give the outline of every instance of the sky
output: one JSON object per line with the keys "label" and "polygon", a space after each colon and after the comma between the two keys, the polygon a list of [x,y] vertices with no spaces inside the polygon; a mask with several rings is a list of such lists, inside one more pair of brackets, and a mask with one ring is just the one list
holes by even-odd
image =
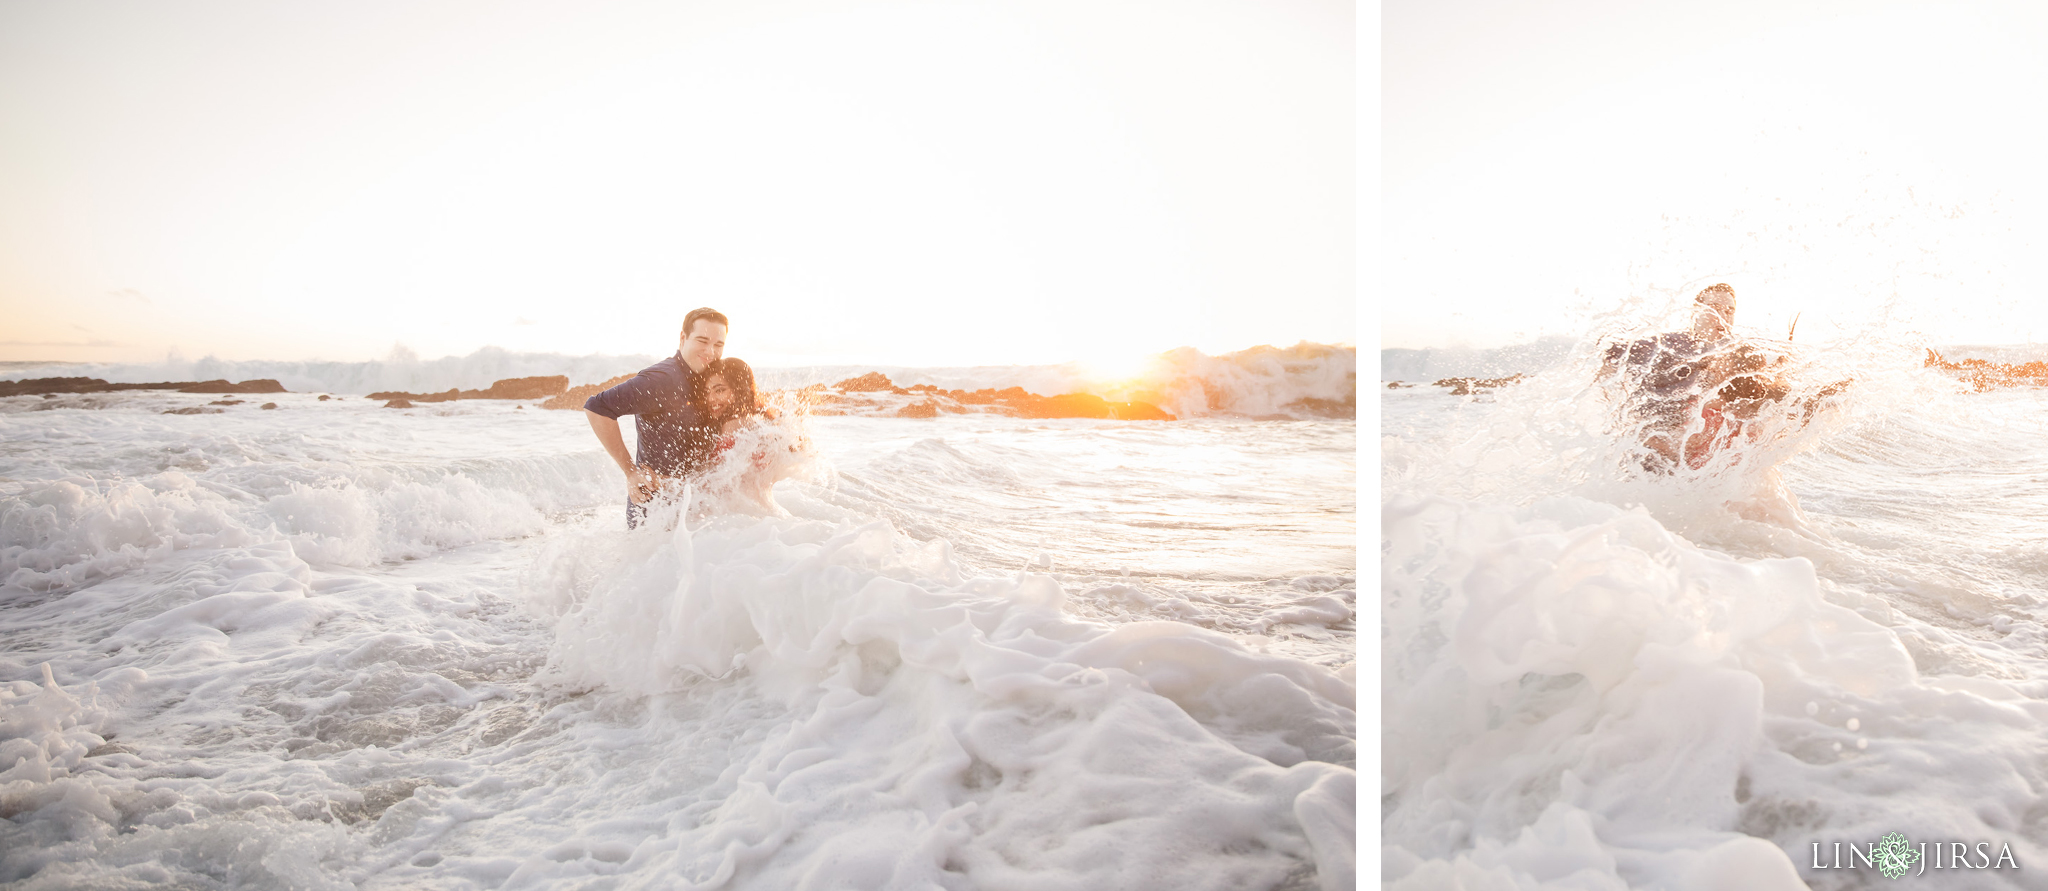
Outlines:
{"label": "sky", "polygon": [[1937,343],[2025,343],[2048,338],[2048,164],[2041,162],[2048,108],[2048,7],[2025,3],[1784,0],[1696,3],[1589,0],[1567,3],[1387,0],[1383,14],[1381,180],[1378,338],[1384,347],[1488,347],[1583,333],[1622,318],[1668,318],[1707,283],[1727,282],[1738,290],[1738,327],[1783,337],[1796,317],[1798,341],[1822,341],[1893,329]]}
{"label": "sky", "polygon": [[356,2],[0,2],[0,360],[376,359],[401,346],[426,359],[484,348],[566,353],[665,354],[686,311],[709,304],[733,318],[727,353],[761,364],[965,365],[1118,360],[1188,345],[1214,354],[1264,343],[1356,343],[1358,32],[1352,4],[1327,0],[988,0],[984,2]]}

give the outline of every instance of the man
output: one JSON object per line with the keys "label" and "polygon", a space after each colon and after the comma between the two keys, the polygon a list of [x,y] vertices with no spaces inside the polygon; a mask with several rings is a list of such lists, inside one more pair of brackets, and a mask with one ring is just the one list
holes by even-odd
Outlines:
{"label": "man", "polygon": [[[689,398],[694,379],[722,358],[729,322],[721,312],[701,307],[686,314],[676,354],[639,372],[634,377],[589,398],[583,406],[591,428],[606,451],[626,475],[628,528],[636,527],[645,517],[646,505],[658,488],[662,477],[680,477],[699,470],[706,459],[707,432]],[[637,461],[625,449],[618,417],[628,414],[636,416]]]}
{"label": "man", "polygon": [[1682,463],[1698,468],[1717,439],[1727,439],[1740,421],[1750,419],[1763,404],[1783,399],[1790,389],[1775,369],[1787,359],[1735,341],[1732,330],[1736,303],[1733,288],[1726,284],[1714,284],[1695,295],[1694,319],[1688,331],[1670,332],[1606,349],[1600,377],[1623,383],[1625,412],[1638,424],[1645,444],[1654,454],[1645,458],[1645,469],[1666,473]]}

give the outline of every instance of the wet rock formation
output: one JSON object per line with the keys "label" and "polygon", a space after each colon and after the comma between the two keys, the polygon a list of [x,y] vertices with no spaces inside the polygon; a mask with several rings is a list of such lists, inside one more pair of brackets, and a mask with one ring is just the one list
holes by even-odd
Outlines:
{"label": "wet rock formation", "polygon": [[1433,386],[1450,387],[1453,395],[1470,395],[1476,390],[1496,388],[1519,382],[1526,376],[1518,373],[1503,378],[1483,379],[1467,377],[1457,377],[1442,379],[1434,382]]}
{"label": "wet rock formation", "polygon": [[2048,362],[2036,361],[2014,364],[1992,362],[1977,359],[1947,360],[1930,347],[1923,366],[1937,369],[1968,383],[1979,392],[2000,388],[2048,386]]}
{"label": "wet rock formation", "polygon": [[585,401],[594,395],[633,377],[633,373],[615,377],[598,384],[587,384],[571,388],[542,402],[540,407],[544,409],[561,410],[581,410]]}
{"label": "wet rock formation", "polygon": [[562,395],[568,388],[568,377],[561,375],[552,375],[498,380],[485,390],[464,390],[452,388],[441,393],[417,394],[400,391],[388,391],[369,394],[368,398],[379,400],[407,400],[413,402],[443,402],[467,399],[495,399],[538,400]]}
{"label": "wet rock formation", "polygon": [[0,396],[65,394],[72,393],[96,393],[135,390],[172,390],[185,393],[204,394],[267,394],[288,392],[277,380],[261,379],[233,383],[225,380],[139,383],[110,383],[101,379],[81,377],[32,379],[14,382],[0,381]]}
{"label": "wet rock formation", "polygon": [[[1151,404],[1140,402],[1112,402],[1092,394],[1078,392],[1046,397],[1014,386],[1000,390],[985,388],[973,391],[943,389],[926,383],[901,388],[880,372],[871,372],[828,387],[811,386],[800,392],[801,400],[811,405],[814,415],[876,414],[910,418],[930,418],[945,414],[986,413],[1037,419],[1080,418],[1127,420],[1173,420],[1173,416]],[[913,397],[907,402],[890,399],[895,395]]]}

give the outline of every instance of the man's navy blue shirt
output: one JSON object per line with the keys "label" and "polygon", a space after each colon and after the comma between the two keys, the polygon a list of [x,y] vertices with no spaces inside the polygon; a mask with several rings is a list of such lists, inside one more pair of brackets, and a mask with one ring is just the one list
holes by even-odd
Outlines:
{"label": "man's navy blue shirt", "polygon": [[636,461],[662,474],[681,475],[700,470],[707,437],[689,397],[693,374],[679,353],[640,371],[637,375],[587,399],[584,409],[612,419],[628,414],[634,414],[637,434]]}

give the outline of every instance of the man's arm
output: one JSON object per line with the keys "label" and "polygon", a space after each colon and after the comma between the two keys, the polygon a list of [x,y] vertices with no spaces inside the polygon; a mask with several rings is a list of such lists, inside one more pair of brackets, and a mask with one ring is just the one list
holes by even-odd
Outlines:
{"label": "man's arm", "polygon": [[646,503],[651,497],[653,485],[653,473],[634,462],[624,443],[621,429],[617,419],[585,409],[586,417],[591,427],[604,449],[626,476],[629,500],[633,503]]}

